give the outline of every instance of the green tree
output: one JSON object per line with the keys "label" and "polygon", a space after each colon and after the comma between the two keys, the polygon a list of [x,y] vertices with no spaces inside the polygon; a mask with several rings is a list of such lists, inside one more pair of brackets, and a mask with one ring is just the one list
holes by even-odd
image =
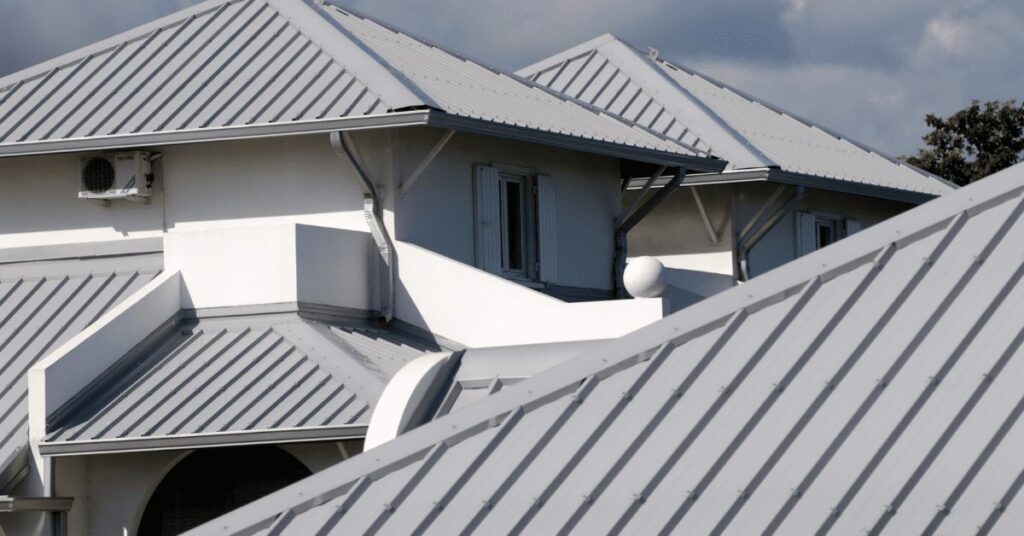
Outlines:
{"label": "green tree", "polygon": [[1024,102],[1019,107],[1015,100],[987,102],[983,105],[975,99],[970,106],[945,118],[931,114],[927,115],[925,121],[932,130],[922,138],[928,147],[919,150],[916,155],[904,158],[906,162],[962,185],[975,181],[1019,162],[1024,156]]}

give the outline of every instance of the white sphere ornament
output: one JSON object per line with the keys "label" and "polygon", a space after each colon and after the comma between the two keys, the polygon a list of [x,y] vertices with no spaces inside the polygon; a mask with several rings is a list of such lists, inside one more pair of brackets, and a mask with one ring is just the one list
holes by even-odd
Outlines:
{"label": "white sphere ornament", "polygon": [[660,297],[668,286],[664,279],[665,273],[665,267],[660,261],[652,257],[639,257],[629,262],[624,271],[623,278],[625,289],[634,297],[653,298]]}

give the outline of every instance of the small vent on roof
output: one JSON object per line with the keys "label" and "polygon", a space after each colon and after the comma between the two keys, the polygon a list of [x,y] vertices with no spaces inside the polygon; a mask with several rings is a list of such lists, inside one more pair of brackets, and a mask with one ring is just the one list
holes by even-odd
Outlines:
{"label": "small vent on roof", "polygon": [[652,60],[657,61],[660,56],[660,51],[657,49],[653,47],[648,47],[648,55]]}

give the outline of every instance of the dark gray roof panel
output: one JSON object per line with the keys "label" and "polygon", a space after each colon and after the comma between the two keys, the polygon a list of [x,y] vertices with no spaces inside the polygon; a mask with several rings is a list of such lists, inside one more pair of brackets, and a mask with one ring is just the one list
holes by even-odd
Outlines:
{"label": "dark gray roof panel", "polygon": [[41,262],[27,262],[0,266],[0,493],[11,486],[11,481],[24,467],[23,453],[28,447],[28,433],[27,372],[34,364],[83,330],[106,312],[153,279],[162,269],[162,254],[148,254],[129,256]]}
{"label": "dark gray roof panel", "polygon": [[1024,504],[1019,492],[1024,480],[1024,396],[1024,165],[1020,165],[888,221],[542,373],[201,527],[194,534],[247,534],[274,527],[274,534],[343,533],[687,533],[783,534],[924,533],[1017,533]]}
{"label": "dark gray roof panel", "polygon": [[389,377],[386,373],[429,351],[440,350],[435,344],[403,333],[360,325],[339,326],[302,318],[293,312],[185,320],[140,354],[127,356],[109,373],[82,392],[76,400],[58,412],[62,416],[50,426],[46,444],[123,441],[163,437],[343,426],[368,424],[372,410]]}

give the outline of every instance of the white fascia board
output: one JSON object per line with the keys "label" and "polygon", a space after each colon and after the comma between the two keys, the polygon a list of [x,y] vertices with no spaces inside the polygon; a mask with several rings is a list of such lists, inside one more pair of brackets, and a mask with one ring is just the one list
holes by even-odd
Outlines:
{"label": "white fascia board", "polygon": [[319,442],[333,442],[366,437],[367,427],[363,425],[343,425],[337,426],[294,428],[284,428],[268,430],[249,430],[243,431],[128,438],[104,440],[57,442],[39,444],[39,450],[43,456],[58,457],[136,452],[145,452],[248,445],[306,443]]}
{"label": "white fascia board", "polygon": [[722,160],[669,152],[579,137],[452,115],[442,112],[431,112],[428,121],[429,126],[498,137],[572,150],[673,167],[681,167],[701,172],[718,172],[724,170],[728,163]]}
{"label": "white fascia board", "polygon": [[47,417],[57,411],[131,350],[179,313],[181,306],[181,278],[178,272],[164,272],[123,302],[109,311],[94,323],[36,364],[28,371],[29,436],[34,443],[46,437]]}
{"label": "white fascia board", "polygon": [[326,133],[337,131],[352,131],[385,128],[426,125],[430,111],[418,110],[361,116],[270,124],[235,126],[162,132],[93,137],[0,145],[0,158],[85,151],[107,150],[174,145],[218,141],[225,141]]}

